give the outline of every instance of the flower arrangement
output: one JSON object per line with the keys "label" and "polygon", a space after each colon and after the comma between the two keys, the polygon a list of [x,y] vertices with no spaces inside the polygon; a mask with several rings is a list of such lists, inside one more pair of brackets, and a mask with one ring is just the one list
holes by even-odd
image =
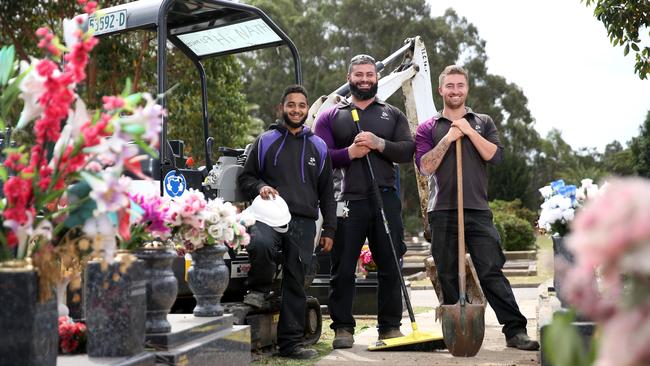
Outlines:
{"label": "flower arrangement", "polygon": [[377,266],[373,259],[372,254],[368,245],[364,244],[360,253],[359,260],[359,267],[361,271],[366,272],[372,272],[377,271]]}
{"label": "flower arrangement", "polygon": [[162,109],[148,93],[132,93],[128,80],[122,95],[104,96],[102,109],[90,113],[75,90],[85,80],[89,54],[98,42],[85,28],[88,16],[95,11],[97,5],[95,1],[78,0],[85,8],[86,14],[64,21],[64,43],[48,28],[39,28],[36,33],[40,40],[39,47],[47,52],[48,57],[20,63],[20,71],[15,60],[12,46],[1,50],[0,85],[3,102],[0,129],[5,129],[9,109],[19,98],[23,100],[23,108],[19,119],[13,128],[21,130],[33,122],[34,144],[4,148],[3,153],[4,161],[0,169],[4,199],[0,205],[0,261],[31,261],[38,268],[42,300],[49,297],[51,284],[60,280],[60,263],[70,256],[79,257],[86,248],[110,262],[114,257],[117,236],[122,240],[129,240],[130,204],[128,195],[130,180],[123,175],[127,171],[140,176],[138,147],[153,155],[161,128]]}
{"label": "flower arrangement", "polygon": [[[575,255],[575,265],[567,269],[564,286],[568,301],[579,312],[599,324],[599,342],[595,365],[618,365],[625,366],[650,364],[650,353],[647,349],[647,341],[650,337],[650,181],[642,178],[626,178],[611,181],[601,195],[588,203],[576,217],[567,244]],[[550,341],[555,349],[554,353],[577,360],[582,359],[581,363],[573,362],[574,365],[590,365],[591,360],[576,354],[582,350],[567,350],[562,338],[554,342]],[[562,362],[567,360],[560,360],[556,364],[568,364]]]}
{"label": "flower arrangement", "polygon": [[242,214],[237,215],[237,208],[229,202],[225,202],[220,198],[206,200],[202,192],[190,188],[184,195],[169,202],[169,209],[168,216],[173,240],[181,244],[179,249],[177,246],[177,252],[181,255],[201,248],[205,245],[225,244],[232,248],[237,249],[248,244],[250,240],[246,227],[253,224],[254,220]]}
{"label": "flower arrangement", "polygon": [[594,184],[592,179],[582,179],[580,189],[573,185],[566,185],[564,181],[560,179],[552,182],[547,186],[540,188],[539,191],[545,200],[541,205],[541,211],[538,223],[539,228],[554,235],[565,236],[569,231],[571,222],[574,218],[576,209],[580,208],[586,200],[597,195],[599,190],[598,185]]}
{"label": "flower arrangement", "polygon": [[58,319],[59,347],[59,352],[63,354],[71,354],[84,352],[86,340],[86,325],[81,322],[74,322],[67,316],[60,316]]}

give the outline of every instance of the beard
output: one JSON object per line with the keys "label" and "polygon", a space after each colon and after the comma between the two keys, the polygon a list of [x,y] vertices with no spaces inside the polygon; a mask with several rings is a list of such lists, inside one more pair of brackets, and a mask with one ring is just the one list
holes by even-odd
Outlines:
{"label": "beard", "polygon": [[361,100],[368,100],[376,96],[378,88],[378,83],[374,83],[369,90],[362,90],[355,85],[357,84],[349,83],[350,92],[356,99]]}
{"label": "beard", "polygon": [[289,127],[293,129],[296,129],[302,127],[305,122],[307,118],[307,114],[298,122],[294,122],[289,118],[288,113],[284,112],[283,113],[283,119],[285,124]]}

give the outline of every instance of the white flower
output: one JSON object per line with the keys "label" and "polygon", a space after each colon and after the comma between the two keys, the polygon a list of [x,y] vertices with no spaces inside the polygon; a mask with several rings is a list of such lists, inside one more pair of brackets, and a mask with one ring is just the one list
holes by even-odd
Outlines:
{"label": "white flower", "polygon": [[77,98],[76,101],[74,110],[69,110],[68,118],[59,138],[56,143],[54,149],[54,156],[60,157],[65,147],[71,144],[74,144],[75,140],[80,136],[82,125],[90,120],[85,103],[81,98]]}
{"label": "white flower", "polygon": [[553,191],[550,185],[538,189],[538,190],[542,196],[546,199],[550,198],[553,194]]}
{"label": "white flower", "polygon": [[[36,69],[36,65],[41,61],[39,59],[31,58],[31,65],[24,61],[20,61],[20,70],[21,74],[26,71],[28,71],[27,75],[22,79],[19,85],[19,88],[21,92],[20,97],[24,102],[24,106],[17,124],[16,128],[22,128],[28,123],[38,116],[43,112],[43,108],[38,102],[38,101],[46,89],[44,85],[46,78],[41,76]],[[55,70],[55,74],[59,71]]]}

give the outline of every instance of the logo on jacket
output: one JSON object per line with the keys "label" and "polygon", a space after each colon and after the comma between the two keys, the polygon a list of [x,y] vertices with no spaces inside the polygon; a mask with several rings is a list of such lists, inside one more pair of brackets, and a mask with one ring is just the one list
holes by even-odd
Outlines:
{"label": "logo on jacket", "polygon": [[389,116],[386,111],[382,111],[382,113],[380,117],[380,118],[385,120],[389,120]]}
{"label": "logo on jacket", "polygon": [[314,157],[310,157],[308,161],[308,165],[312,166],[316,166],[316,161]]}
{"label": "logo on jacket", "polygon": [[481,125],[477,123],[474,127],[477,132],[480,133],[481,133]]}

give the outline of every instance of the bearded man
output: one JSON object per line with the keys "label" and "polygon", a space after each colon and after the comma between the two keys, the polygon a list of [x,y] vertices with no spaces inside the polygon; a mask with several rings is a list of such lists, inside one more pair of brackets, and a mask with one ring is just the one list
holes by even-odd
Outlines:
{"label": "bearded man", "polygon": [[[331,158],[333,168],[341,168],[343,175],[340,199],[344,214],[338,218],[337,229],[331,256],[331,276],[328,308],[332,321],[331,328],[335,330],[334,348],[351,348],[354,342],[353,338],[355,322],[352,312],[355,289],[355,274],[357,262],[361,249],[367,238],[378,272],[378,331],[380,340],[402,336],[401,330],[402,308],[400,281],[401,271],[395,265],[377,201],[373,196],[373,186],[364,156],[369,155],[382,198],[396,252],[399,258],[407,251],[403,239],[403,226],[401,214],[401,204],[396,188],[397,183],[395,164],[411,162],[415,150],[415,146],[405,115],[397,108],[377,98],[378,77],[374,58],[367,55],[357,55],[350,60],[347,77],[351,93],[351,98],[322,113],[314,125],[314,132],[326,142]],[[358,112],[360,133],[355,125],[351,113],[355,108]]]}
{"label": "bearded man", "polygon": [[258,137],[246,161],[243,172],[238,179],[240,189],[252,198],[258,195],[264,200],[270,200],[280,196],[286,201],[291,217],[288,228],[272,227],[258,220],[251,230],[251,242],[247,248],[251,265],[248,275],[247,284],[250,290],[243,302],[255,308],[262,308],[270,292],[277,266],[275,261],[278,249],[282,247],[283,263],[282,295],[277,334],[280,356],[297,359],[315,358],[319,354],[313,349],[305,348],[302,343],[305,327],[306,310],[305,275],[311,266],[319,207],[323,216],[323,226],[320,243],[325,253],[331,249],[336,228],[336,206],[333,194],[332,170],[327,148],[322,139],[314,135],[304,123],[308,114],[307,92],[301,85],[291,85],[285,89],[282,98],[283,120],[271,125],[267,131]]}

